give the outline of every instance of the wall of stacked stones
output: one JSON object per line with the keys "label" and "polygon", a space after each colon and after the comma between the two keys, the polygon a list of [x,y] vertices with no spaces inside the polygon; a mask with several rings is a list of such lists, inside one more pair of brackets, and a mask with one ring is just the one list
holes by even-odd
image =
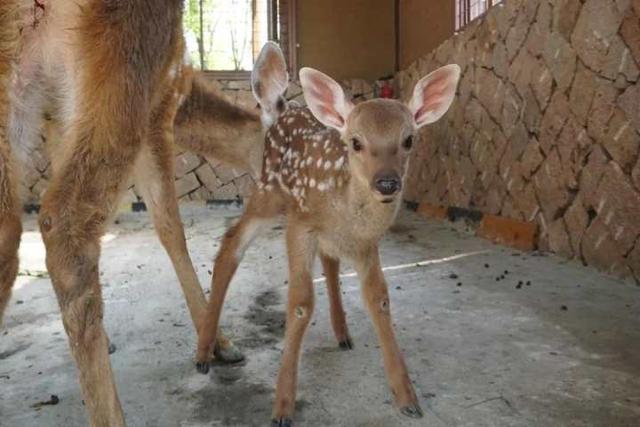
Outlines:
{"label": "wall of stacked stones", "polygon": [[[244,170],[233,169],[212,158],[205,158],[192,153],[182,151],[178,148],[176,155],[176,170],[175,183],[177,194],[181,201],[194,200],[242,200],[251,193],[254,183],[250,175]],[[28,205],[37,205],[48,184],[51,169],[46,150],[46,142],[43,135],[43,143],[30,154],[30,163],[23,166],[25,172],[22,187],[23,201]],[[248,80],[212,80],[212,83],[229,101],[249,109],[258,108],[250,88]],[[357,99],[368,99],[372,97],[374,90],[372,85],[362,79],[353,79],[342,83],[346,90]],[[291,83],[286,95],[289,100],[294,100],[304,106],[304,99],[300,86],[296,83]],[[142,200],[132,181],[123,200],[124,205]]]}
{"label": "wall of stacked stones", "polygon": [[424,131],[411,167],[407,199],[445,206],[465,207],[539,224],[540,248],[640,281],[640,74],[640,0],[506,0],[396,77],[404,99],[408,98],[418,78],[444,64],[457,62],[463,70],[458,96],[451,110],[443,120]]}

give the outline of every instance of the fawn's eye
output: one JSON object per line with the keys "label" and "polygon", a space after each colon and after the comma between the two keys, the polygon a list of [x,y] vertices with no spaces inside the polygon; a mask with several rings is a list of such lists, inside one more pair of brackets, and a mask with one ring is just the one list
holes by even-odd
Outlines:
{"label": "fawn's eye", "polygon": [[354,151],[358,152],[362,150],[362,144],[358,139],[354,138],[351,140],[352,146]]}
{"label": "fawn's eye", "polygon": [[405,150],[409,150],[412,148],[413,144],[414,137],[413,136],[409,136],[403,141],[402,145]]}

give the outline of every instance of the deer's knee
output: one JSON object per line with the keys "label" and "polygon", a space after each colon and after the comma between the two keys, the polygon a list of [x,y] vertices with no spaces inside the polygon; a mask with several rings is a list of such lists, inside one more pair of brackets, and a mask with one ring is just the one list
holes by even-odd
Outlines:
{"label": "deer's knee", "polygon": [[383,314],[388,314],[390,311],[390,302],[389,298],[388,293],[385,289],[374,289],[367,291],[366,296],[367,304],[369,305],[370,309]]}
{"label": "deer's knee", "polygon": [[[312,292],[302,292],[290,294],[290,298],[289,307],[290,315],[295,322],[305,324],[309,322],[314,312],[315,301]],[[297,286],[295,283],[290,286]]]}
{"label": "deer's knee", "polygon": [[308,321],[311,317],[313,313],[314,308],[313,303],[305,302],[296,305],[294,309],[294,314],[296,318],[301,320]]}
{"label": "deer's knee", "polygon": [[183,225],[177,213],[174,215],[165,211],[163,212],[153,212],[154,227],[159,239],[165,247],[177,245],[186,247],[186,242]]}
{"label": "deer's knee", "polygon": [[57,292],[62,314],[63,325],[68,336],[73,349],[78,348],[85,348],[92,345],[97,340],[101,338],[103,334],[102,322],[103,316],[103,303],[99,287],[81,284],[77,287]]}
{"label": "deer's knee", "polygon": [[98,266],[100,251],[99,233],[96,228],[97,224],[92,220],[87,221],[76,218],[63,218],[57,213],[43,209],[39,219],[41,232],[46,249],[46,264],[51,275],[54,288],[58,295],[62,310],[67,300],[71,301],[86,293],[88,289],[98,285]]}

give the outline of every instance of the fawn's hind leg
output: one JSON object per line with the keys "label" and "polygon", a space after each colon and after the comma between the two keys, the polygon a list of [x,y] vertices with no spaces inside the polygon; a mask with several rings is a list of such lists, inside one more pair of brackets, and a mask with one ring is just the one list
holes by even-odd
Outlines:
{"label": "fawn's hind leg", "polygon": [[330,308],[331,322],[334,333],[341,349],[345,350],[349,350],[353,348],[353,343],[348,331],[340,290],[339,271],[340,261],[321,253],[320,257],[326,281]]}
{"label": "fawn's hind leg", "polygon": [[[180,216],[174,182],[174,175],[173,121],[175,114],[174,94],[170,91],[153,113],[149,130],[149,134],[136,166],[136,185],[140,190],[153,219],[155,230],[173,265],[184,294],[195,329],[205,311],[206,300],[187,248],[183,225]],[[244,359],[243,354],[220,332],[216,339],[215,355],[217,359],[227,363],[237,363]]]}
{"label": "fawn's hind leg", "polygon": [[210,299],[205,313],[198,328],[198,344],[196,356],[196,365],[199,372],[207,373],[209,369],[209,356],[212,344],[216,339],[217,330],[226,292],[245,251],[256,236],[267,226],[272,223],[281,210],[280,202],[278,196],[260,191],[254,194],[249,201],[247,208],[237,224],[231,227],[224,235],[221,246],[215,260]]}

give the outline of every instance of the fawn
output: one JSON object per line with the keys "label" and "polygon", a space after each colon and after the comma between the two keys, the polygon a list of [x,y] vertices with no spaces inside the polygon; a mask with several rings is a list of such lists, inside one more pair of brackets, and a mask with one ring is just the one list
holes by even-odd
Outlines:
{"label": "fawn", "polygon": [[447,65],[418,81],[411,101],[406,105],[396,100],[376,99],[353,105],[336,82],[321,72],[306,67],[299,72],[308,109],[288,109],[267,132],[260,187],[252,197],[238,223],[227,231],[216,259],[209,304],[198,330],[199,336],[196,358],[197,369],[203,373],[209,372],[208,355],[215,338],[224,298],[229,284],[247,247],[263,228],[279,216],[285,215],[287,220],[286,238],[289,267],[289,284],[285,344],[276,390],[272,426],[291,426],[295,403],[298,362],[303,336],[314,310],[312,268],[315,256],[319,254],[327,282],[332,325],[341,348],[352,348],[339,291],[339,264],[342,257],[352,261],[361,280],[364,300],[371,316],[382,348],[386,376],[402,414],[418,419],[422,414],[401,353],[394,336],[387,287],[379,260],[378,241],[393,222],[401,202],[401,192],[414,139],[419,128],[436,121],[446,113],[455,96],[461,69],[456,65]]}
{"label": "fawn", "polygon": [[[250,166],[252,156],[247,155],[248,144],[257,143],[260,154],[264,132],[259,115],[239,109],[218,97],[185,65],[181,18],[183,0],[148,0],[126,1],[81,0],[1,0],[0,5],[0,321],[9,300],[18,269],[18,250],[21,233],[21,210],[17,188],[21,161],[28,161],[29,149],[39,142],[44,112],[53,115],[63,141],[53,162],[53,176],[42,203],[39,222],[47,253],[46,263],[60,307],[63,322],[80,375],[80,382],[91,426],[121,426],[125,424],[109,360],[107,338],[102,323],[103,307],[99,277],[100,236],[114,211],[123,188],[131,174],[135,174],[162,243],[173,263],[194,323],[205,309],[206,301],[188,252],[174,188],[174,121],[181,144],[231,162]],[[253,77],[265,124],[269,124],[287,107],[281,98],[288,81],[283,55],[274,45],[269,45],[260,57]],[[242,360],[242,354],[222,335],[216,342],[216,357],[229,361]],[[219,128],[238,130],[220,133]]]}

